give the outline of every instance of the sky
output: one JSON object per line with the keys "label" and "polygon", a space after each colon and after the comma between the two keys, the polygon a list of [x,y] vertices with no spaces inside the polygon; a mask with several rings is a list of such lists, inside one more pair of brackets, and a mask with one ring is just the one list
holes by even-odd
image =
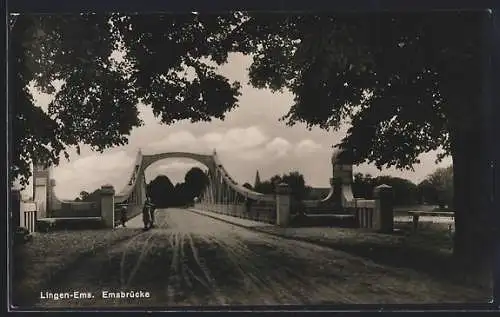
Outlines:
{"label": "sky", "polygon": [[[289,127],[277,120],[289,111],[293,101],[293,95],[288,92],[274,93],[268,90],[259,90],[248,85],[248,69],[252,58],[239,54],[232,54],[229,59],[228,63],[220,67],[219,72],[231,80],[239,81],[242,85],[239,107],[228,113],[224,121],[216,120],[211,122],[191,123],[186,120],[168,126],[160,123],[147,105],[139,104],[140,114],[145,124],[132,131],[127,145],[106,150],[102,153],[93,152],[87,147],[83,145],[80,156],[71,150],[70,161],[61,158],[60,165],[52,169],[52,178],[56,180],[55,192],[60,199],[75,199],[82,190],[90,192],[106,184],[112,184],[117,191],[121,190],[130,176],[136,155],[139,149],[145,154],[153,154],[165,152],[182,151],[204,154],[210,154],[215,149],[226,170],[234,180],[241,184],[248,182],[253,185],[257,169],[263,181],[274,175],[298,171],[302,173],[308,185],[314,187],[328,187],[332,171],[331,162],[332,146],[340,141],[345,135],[348,126],[344,126],[338,131],[327,131],[316,128],[308,131],[302,123]],[[421,163],[414,166],[414,171],[390,169],[379,170],[372,164],[363,164],[354,167],[354,172],[369,173],[373,175],[390,175],[405,178],[418,183],[438,167],[444,167],[451,164],[451,157],[436,165],[436,151],[420,155]],[[193,167],[206,168],[195,161],[188,159],[165,159],[154,164],[146,169],[146,178],[147,182],[162,174],[168,176],[173,183],[182,182],[187,171]],[[37,105],[45,110],[51,99],[50,95],[36,93],[34,95]],[[31,197],[31,186],[22,191],[25,198]]]}

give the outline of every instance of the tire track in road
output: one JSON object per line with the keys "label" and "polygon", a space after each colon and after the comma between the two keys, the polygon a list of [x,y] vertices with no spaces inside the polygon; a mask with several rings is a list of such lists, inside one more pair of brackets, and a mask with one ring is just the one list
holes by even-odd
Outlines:
{"label": "tire track in road", "polygon": [[[120,284],[122,288],[128,288],[133,279],[137,273],[144,259],[154,245],[154,243],[150,243],[153,238],[157,232],[153,229],[152,231],[150,228],[149,235],[142,245],[141,251],[139,257],[136,262],[136,263],[130,273],[126,283],[125,282],[125,266],[126,256],[132,244],[136,240],[132,239],[128,244],[122,254],[120,265]],[[159,223],[159,225],[166,224],[164,220]]]}
{"label": "tire track in road", "polygon": [[181,262],[180,260],[181,269],[180,267],[181,277],[182,279],[189,288],[192,289],[193,287],[193,283],[192,283],[188,274],[189,265],[188,264],[188,260],[185,253],[185,242],[186,244],[185,238],[186,234],[182,234],[181,236],[180,243],[180,254]]}
{"label": "tire track in road", "polygon": [[[300,301],[297,303],[307,304],[318,301],[320,295],[334,293],[336,298],[340,298],[341,302],[346,303],[351,303],[356,300],[351,296],[346,296],[342,286],[338,286],[334,283],[324,284],[325,280],[319,282],[304,278],[304,274],[300,274],[289,266],[285,265],[280,265],[274,262],[251,249],[247,244],[242,241],[236,236],[235,241],[251,255],[249,260],[253,258],[255,263],[258,263],[268,271],[270,267],[276,272],[283,270],[287,274],[278,274],[266,282],[278,284],[278,288],[286,290],[294,295]],[[307,258],[311,259],[311,263],[323,262],[327,267],[332,261],[332,256],[328,254],[324,254],[299,241],[295,242],[287,240],[283,240],[272,236],[263,236],[269,243],[266,245],[279,251],[290,260]],[[303,270],[315,270],[318,268],[307,265]],[[327,296],[323,299],[327,301],[331,299]]]}
{"label": "tire track in road", "polygon": [[120,284],[122,288],[125,286],[125,264],[126,256],[130,247],[132,244],[139,236],[136,236],[129,240],[122,253],[120,264]]}
{"label": "tire track in road", "polygon": [[179,231],[172,231],[169,236],[169,242],[171,247],[172,257],[168,279],[166,287],[166,291],[168,300],[168,304],[171,305],[175,304],[176,296],[181,290],[181,282],[178,273],[180,252],[179,249]]}
{"label": "tire track in road", "polygon": [[204,259],[200,257],[192,236],[191,234],[187,234],[188,240],[193,257],[197,265],[204,275],[205,279],[211,290],[216,300],[219,305],[226,305],[227,301],[224,296],[221,295],[221,292],[217,284],[210,271],[206,265]]}
{"label": "tire track in road", "polygon": [[[278,302],[308,303],[317,302],[319,293],[325,293],[325,301],[332,300],[326,294],[334,292],[336,298],[340,297],[342,302],[348,303],[354,301],[353,296],[346,296],[341,282],[337,287],[335,282],[338,278],[345,280],[344,274],[339,275],[330,283],[320,277],[316,278],[312,275],[313,279],[309,280],[304,277],[311,273],[302,274],[295,268],[290,267],[287,261],[278,261],[283,264],[276,263],[250,246],[252,242],[268,247],[272,253],[282,255],[292,261],[310,259],[313,265],[309,265],[309,262],[305,262],[303,270],[317,270],[316,266],[319,266],[321,271],[331,275],[321,267],[333,265],[334,270],[339,271],[343,269],[342,260],[339,264],[339,255],[328,252],[324,255],[325,248],[298,241],[285,240],[281,238],[232,225],[223,236],[212,233],[223,249],[233,253],[232,259],[237,259],[235,266],[243,267],[249,279],[255,276],[258,285],[265,285],[261,290],[275,294],[274,298],[280,298]],[[324,289],[324,292],[320,292],[318,288]],[[247,272],[258,272],[251,274]]]}
{"label": "tire track in road", "polygon": [[[295,304],[305,302],[307,297],[300,293],[295,291],[298,285],[291,285],[285,281],[290,279],[286,279],[279,274],[279,270],[286,269],[286,266],[276,264],[259,256],[258,256],[236,237],[230,240],[234,243],[221,242],[226,245],[226,250],[232,253],[234,258],[238,259],[238,265],[243,268],[242,270],[245,275],[253,280],[261,288],[260,292],[265,291],[269,297],[273,298],[275,302],[271,304]],[[261,269],[266,266],[266,271]],[[273,268],[273,270],[269,270],[269,268]]]}
{"label": "tire track in road", "polygon": [[152,248],[154,244],[149,242],[154,239],[152,238],[155,236],[155,232],[151,232],[150,236],[147,238],[143,244],[139,257],[135,265],[130,274],[126,284],[124,288],[128,288],[133,279],[137,273],[144,259],[149,252]]}
{"label": "tire track in road", "polygon": [[261,297],[266,305],[271,305],[279,303],[280,299],[276,296],[276,292],[271,288],[261,279],[256,276],[261,272],[254,266],[241,254],[241,250],[237,250],[228,243],[214,237],[208,239],[212,243],[218,245],[225,253],[233,268],[240,274],[246,289],[250,288],[255,293],[265,294],[272,298],[270,301],[265,295]]}

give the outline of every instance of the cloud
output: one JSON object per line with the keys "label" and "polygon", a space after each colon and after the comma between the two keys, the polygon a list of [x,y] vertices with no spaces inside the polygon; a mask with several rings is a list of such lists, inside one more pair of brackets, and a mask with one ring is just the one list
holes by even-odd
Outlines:
{"label": "cloud", "polygon": [[176,162],[171,162],[164,164],[162,164],[155,168],[157,171],[161,171],[182,170],[188,170],[194,167],[198,167],[203,169],[207,169],[206,168],[203,164],[196,162],[197,163],[189,162],[184,162],[174,161]]}
{"label": "cloud", "polygon": [[230,151],[230,152],[253,148],[262,144],[269,138],[256,126],[252,126],[247,128],[235,128],[225,131],[225,133],[208,133],[201,137],[201,141],[206,149],[214,148],[218,151]]}
{"label": "cloud", "polygon": [[144,154],[152,153],[182,151],[201,153],[208,153],[215,149],[221,152],[238,152],[244,150],[255,148],[265,143],[268,138],[257,126],[252,126],[245,128],[234,128],[221,132],[209,132],[202,135],[198,136],[186,131],[181,131],[170,134],[163,139],[149,143],[144,148]]}
{"label": "cloud", "polygon": [[285,156],[289,151],[291,147],[291,146],[290,142],[285,139],[280,137],[277,137],[268,143],[267,143],[265,148],[267,152],[268,152],[272,155],[274,154],[275,156],[280,157]]}
{"label": "cloud", "polygon": [[122,150],[103,154],[98,153],[77,159],[57,168],[53,170],[52,177],[57,180],[56,187],[56,194],[63,199],[74,199],[83,190],[88,191],[92,191],[100,187],[105,184],[110,184],[114,186],[116,191],[120,191],[125,182],[132,170],[132,166],[135,159]]}
{"label": "cloud", "polygon": [[144,153],[152,152],[156,153],[173,151],[172,152],[184,151],[188,151],[193,150],[198,142],[196,138],[192,133],[185,131],[180,131],[169,134],[166,138],[153,142],[145,146]]}
{"label": "cloud", "polygon": [[300,141],[295,147],[294,151],[297,156],[301,156],[308,155],[317,151],[321,149],[322,145],[317,143],[310,139],[307,139]]}

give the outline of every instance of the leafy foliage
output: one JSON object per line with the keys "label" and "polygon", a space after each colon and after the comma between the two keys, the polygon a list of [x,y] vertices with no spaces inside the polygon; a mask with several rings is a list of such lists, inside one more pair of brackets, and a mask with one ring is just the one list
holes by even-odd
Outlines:
{"label": "leafy foliage", "polygon": [[151,16],[147,15],[115,16],[112,20],[115,28],[121,36],[121,42],[127,50],[125,58],[131,65],[134,71],[131,76],[137,95],[144,103],[151,104],[155,115],[161,117],[162,122],[169,124],[181,119],[189,119],[193,122],[202,121],[210,121],[212,117],[224,119],[224,114],[236,106],[239,86],[237,82],[230,84],[226,78],[216,73],[214,65],[226,62],[228,53],[231,48],[227,40],[232,28],[241,19],[240,14],[236,13],[222,16],[214,15],[181,14],[171,15],[167,14]]}
{"label": "leafy foliage", "polygon": [[174,206],[182,206],[192,203],[195,197],[199,197],[204,188],[208,183],[208,177],[199,167],[192,168],[186,173],[184,182],[175,184],[175,187],[166,175],[159,175],[147,185],[147,190],[150,195],[152,200],[155,205],[161,208],[166,208]]}
{"label": "leafy foliage", "polygon": [[147,185],[147,190],[150,196],[153,203],[160,208],[169,207],[175,199],[175,194],[174,186],[168,177],[164,175],[159,175]]}
{"label": "leafy foliage", "polygon": [[[76,147],[78,153],[80,145],[85,144],[99,152],[109,147],[126,144],[131,130],[142,124],[138,116],[137,103],[141,101],[152,106],[154,114],[167,124],[184,119],[195,121],[209,121],[212,117],[224,119],[225,113],[237,105],[239,83],[232,83],[215,72],[214,65],[225,61],[232,42],[227,40],[230,32],[241,19],[241,14],[236,13],[223,16],[211,15],[134,15],[126,16],[118,14],[40,15],[19,15],[11,28],[10,56],[11,104],[14,110],[13,123],[11,182],[18,177],[22,185],[26,185],[31,172],[30,165],[35,160],[47,166],[58,164],[62,154],[69,159],[68,148]],[[45,111],[36,105],[30,90],[31,85],[41,92],[53,94],[54,99]],[[125,52],[124,58],[117,55],[118,51]]]}
{"label": "leafy foliage", "polygon": [[81,191],[79,195],[80,196],[76,198],[75,201],[88,202],[100,202],[101,198],[101,189],[99,188],[90,193],[89,193],[85,191]]}
{"label": "leafy foliage", "polygon": [[355,197],[369,199],[373,199],[373,192],[375,187],[383,184],[391,186],[393,191],[394,205],[412,205],[418,203],[418,194],[417,185],[410,181],[402,178],[389,176],[383,176],[373,177],[369,174],[356,173],[354,176],[353,189],[353,193]]}
{"label": "leafy foliage", "polygon": [[[251,83],[257,87],[275,90],[288,89],[295,95],[294,105],[284,118],[290,126],[296,122],[304,122],[310,127],[317,125],[325,129],[336,128],[347,119],[352,125],[339,147],[348,149],[356,164],[367,160],[381,167],[385,165],[411,169],[412,164],[418,163],[418,154],[443,147],[445,155],[450,153],[450,128],[472,129],[477,122],[472,104],[477,104],[481,88],[480,65],[482,44],[480,34],[484,14],[476,12],[438,12],[440,13],[312,15],[280,14],[253,14],[241,33],[251,44],[244,47],[254,54],[254,62],[250,69]],[[458,99],[456,91],[461,91]]]}
{"label": "leafy foliage", "polygon": [[254,190],[261,193],[268,194],[274,194],[277,185],[281,183],[285,183],[289,186],[292,196],[297,200],[302,200],[306,198],[310,190],[310,187],[306,186],[304,178],[302,174],[297,171],[292,172],[287,174],[281,175],[275,175],[268,180],[262,182],[256,186]]}
{"label": "leafy foliage", "polygon": [[253,190],[253,186],[247,182],[242,185],[242,186],[248,189]]}
{"label": "leafy foliage", "polygon": [[484,250],[492,248],[496,229],[492,224],[492,216],[486,211],[488,203],[478,188],[469,189],[470,183],[480,183],[481,166],[485,165],[478,154],[490,146],[479,142],[484,133],[485,119],[478,107],[482,102],[483,89],[488,86],[488,76],[482,73],[489,57],[489,40],[485,27],[494,27],[488,11],[442,11],[429,13],[325,14],[251,14],[249,19],[238,32],[245,42],[240,51],[254,53],[254,62],[250,68],[251,83],[256,87],[275,90],[288,89],[295,97],[291,110],[282,118],[290,125],[301,122],[326,129],[337,129],[343,121],[351,124],[346,136],[337,146],[346,150],[343,155],[349,156],[355,164],[367,161],[379,167],[412,168],[421,153],[442,148],[438,160],[449,154],[453,157],[455,221],[454,252],[473,272],[485,272],[481,265],[488,266],[491,261]]}
{"label": "leafy foliage", "polygon": [[201,169],[197,167],[193,167],[186,173],[185,178],[185,182],[186,186],[191,198],[199,197],[205,188],[208,184],[209,180],[207,175]]}
{"label": "leafy foliage", "polygon": [[[11,70],[9,74],[12,84],[10,103],[14,109],[13,122],[13,164],[11,180],[20,177],[21,184],[25,185],[30,174],[30,165],[34,159],[47,166],[59,163],[60,155],[68,157],[67,148],[73,146],[78,148],[81,143],[90,145],[94,150],[102,150],[110,146],[126,144],[126,135],[140,123],[136,106],[137,100],[132,92],[131,82],[127,79],[124,68],[119,66],[110,56],[115,48],[116,36],[111,32],[107,16],[101,15],[44,16],[22,15],[17,18],[11,32],[10,53],[9,59]],[[42,92],[54,94],[54,99],[45,111],[36,105],[29,89],[30,85]],[[62,83],[59,90],[54,86],[57,82]]]}
{"label": "leafy foliage", "polygon": [[454,167],[450,166],[445,168],[439,168],[437,169],[427,177],[424,184],[433,189],[431,192],[435,194],[435,202],[442,206],[447,205],[451,207],[453,206],[454,187],[453,184],[453,168]]}

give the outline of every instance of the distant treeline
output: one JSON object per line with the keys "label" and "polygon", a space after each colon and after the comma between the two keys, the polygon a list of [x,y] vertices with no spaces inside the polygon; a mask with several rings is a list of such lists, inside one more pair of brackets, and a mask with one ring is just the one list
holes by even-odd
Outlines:
{"label": "distant treeline", "polygon": [[[373,191],[376,186],[383,184],[392,185],[394,196],[394,205],[428,204],[453,207],[453,171],[451,166],[446,168],[438,168],[424,180],[418,184],[402,178],[389,176],[380,176],[374,177],[369,174],[355,173],[352,188],[355,197],[373,199]],[[191,205],[195,197],[199,197],[208,183],[208,177],[200,168],[194,167],[187,172],[182,183],[173,184],[167,176],[161,174],[147,184],[146,188],[154,203],[160,208]],[[274,194],[276,185],[280,183],[287,183],[294,198],[299,200],[310,199],[320,199],[305,182],[304,177],[300,172],[294,171],[283,175],[275,175],[268,180],[261,181],[253,185],[246,183],[242,186],[264,194]],[[100,188],[90,193],[82,191],[76,201],[98,201],[100,197]]]}
{"label": "distant treeline", "polygon": [[[352,186],[354,196],[367,199],[373,199],[373,192],[375,187],[384,184],[392,186],[394,195],[394,205],[401,205],[427,204],[453,207],[453,171],[451,166],[446,168],[438,168],[424,180],[417,185],[409,180],[397,177],[387,176],[382,176],[374,177],[368,174],[355,173]],[[247,182],[243,186],[265,194],[271,194],[275,193],[276,184],[281,183],[287,183],[290,188],[292,196],[297,199],[318,199],[323,198],[312,196],[312,191],[310,186],[305,183],[303,175],[299,171],[295,171],[288,174],[282,175],[275,175],[268,180],[266,180],[252,186]]]}
{"label": "distant treeline", "polygon": [[453,172],[451,167],[446,168],[439,168],[420,183],[416,184],[406,179],[388,176],[383,176],[373,177],[368,174],[357,173],[354,175],[353,188],[353,192],[354,196],[369,199],[373,199],[373,191],[376,186],[383,184],[390,185],[393,189],[395,205],[405,205],[422,204],[439,205],[443,208],[446,204],[450,209],[453,204]]}

